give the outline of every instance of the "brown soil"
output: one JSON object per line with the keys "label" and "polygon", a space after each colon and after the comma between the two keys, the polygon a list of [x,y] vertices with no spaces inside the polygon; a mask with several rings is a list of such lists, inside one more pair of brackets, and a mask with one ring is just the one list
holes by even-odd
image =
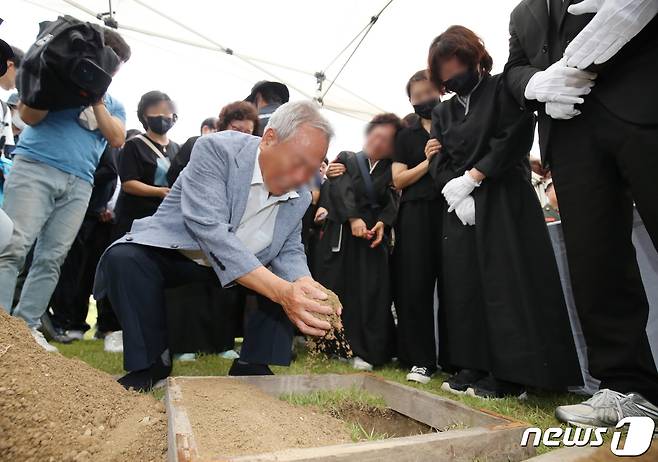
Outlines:
{"label": "brown soil", "polygon": [[293,448],[316,447],[351,442],[350,436],[343,422],[314,410],[291,405],[265,393],[258,388],[237,380],[197,379],[184,379],[180,378],[176,380],[181,388],[183,404],[187,412],[193,431],[201,458],[206,461],[212,458],[261,453]]}
{"label": "brown soil", "polygon": [[336,355],[348,358],[353,356],[351,349],[345,335],[341,317],[337,314],[338,308],[342,306],[336,294],[329,289],[323,288],[328,296],[327,300],[317,300],[322,304],[330,307],[335,311],[330,315],[326,315],[314,313],[315,316],[330,323],[333,328],[322,337],[310,337],[308,343],[309,351],[312,356],[323,355],[321,356]]}
{"label": "brown soil", "polygon": [[34,461],[164,461],[166,453],[166,418],[163,405],[151,396],[128,392],[109,375],[97,370],[78,360],[68,359],[57,353],[48,353],[36,344],[24,322],[8,315],[0,307],[0,461]]}
{"label": "brown soil", "polygon": [[[380,408],[372,406],[365,406],[349,402],[342,405],[337,409],[331,411],[329,414],[343,421],[359,424],[365,433],[387,438],[412,436],[429,433],[436,431],[431,427],[408,417],[389,408]],[[359,439],[366,439],[365,434]]]}

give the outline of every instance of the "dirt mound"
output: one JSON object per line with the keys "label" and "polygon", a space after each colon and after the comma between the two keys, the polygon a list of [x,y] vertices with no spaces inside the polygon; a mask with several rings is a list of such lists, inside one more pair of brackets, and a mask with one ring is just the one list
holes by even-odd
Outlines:
{"label": "dirt mound", "polygon": [[151,461],[163,461],[166,455],[166,418],[163,405],[151,396],[128,392],[106,373],[97,370],[78,360],[68,359],[57,353],[48,353],[36,344],[24,322],[7,314],[0,307],[0,460],[5,461]]}
{"label": "dirt mound", "polygon": [[310,337],[308,343],[309,350],[312,355],[321,355],[325,356],[336,355],[342,357],[351,358],[353,355],[349,343],[346,338],[341,318],[337,313],[339,307],[342,308],[340,301],[335,293],[328,289],[322,288],[329,297],[325,300],[317,300],[322,304],[330,307],[335,311],[330,315],[325,315],[314,312],[314,316],[330,323],[332,327],[323,337],[318,338],[314,337]]}

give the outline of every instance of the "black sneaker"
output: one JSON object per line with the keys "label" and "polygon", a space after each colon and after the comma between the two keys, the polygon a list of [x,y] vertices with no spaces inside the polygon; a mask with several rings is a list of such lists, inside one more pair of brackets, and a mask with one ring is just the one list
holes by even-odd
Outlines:
{"label": "black sneaker", "polygon": [[432,376],[436,370],[436,368],[423,367],[417,366],[413,366],[410,371],[406,376],[406,381],[412,381],[417,382],[422,384],[426,384],[430,381]]}
{"label": "black sneaker", "polygon": [[275,375],[267,365],[254,364],[243,362],[237,359],[236,358],[233,362],[228,374],[230,376],[252,376]]}
{"label": "black sneaker", "polygon": [[466,392],[467,395],[488,399],[497,399],[511,397],[519,399],[526,399],[527,395],[526,388],[522,385],[498,379],[491,375],[488,376],[476,382],[473,386],[468,388]]}
{"label": "black sneaker", "polygon": [[451,377],[442,384],[441,389],[455,394],[462,394],[466,393],[467,389],[487,376],[486,372],[470,369],[463,369]]}

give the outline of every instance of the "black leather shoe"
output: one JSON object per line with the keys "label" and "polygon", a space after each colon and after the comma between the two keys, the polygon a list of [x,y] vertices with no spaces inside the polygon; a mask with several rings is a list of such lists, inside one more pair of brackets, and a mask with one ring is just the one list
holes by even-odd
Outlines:
{"label": "black leather shoe", "polygon": [[274,375],[274,374],[267,365],[254,364],[241,362],[237,359],[233,361],[233,362],[228,374],[230,376],[255,376]]}

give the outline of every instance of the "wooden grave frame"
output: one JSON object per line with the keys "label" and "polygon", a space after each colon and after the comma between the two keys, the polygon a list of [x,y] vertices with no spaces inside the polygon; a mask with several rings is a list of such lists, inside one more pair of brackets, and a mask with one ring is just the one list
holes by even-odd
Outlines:
{"label": "wooden grave frame", "polygon": [[[266,461],[293,462],[400,461],[511,462],[525,460],[535,455],[535,449],[531,447],[524,448],[520,444],[523,431],[531,425],[482,409],[475,409],[455,401],[368,374],[321,374],[317,375],[285,375],[238,377],[171,377],[167,379],[165,400],[168,422],[168,462],[194,462],[199,461],[262,462]],[[181,381],[193,381],[198,379],[223,381],[228,380],[240,380],[255,386],[274,397],[289,393],[306,393],[318,390],[348,389],[355,387],[383,397],[388,407],[410,418],[435,428],[447,428],[456,424],[464,425],[468,428],[403,437],[300,449],[289,449],[266,453],[228,457],[201,458],[196,443],[192,427],[182,402]]]}

